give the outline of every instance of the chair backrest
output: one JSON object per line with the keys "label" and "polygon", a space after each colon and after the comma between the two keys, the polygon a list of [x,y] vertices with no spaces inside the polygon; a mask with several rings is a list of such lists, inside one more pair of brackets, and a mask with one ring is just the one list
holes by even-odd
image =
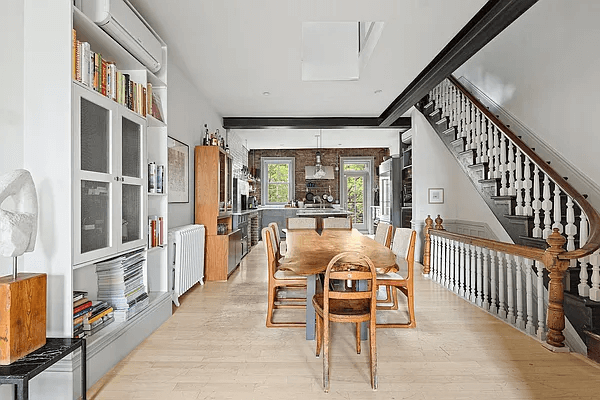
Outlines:
{"label": "chair backrest", "polygon": [[351,218],[330,217],[328,218],[324,218],[322,222],[323,229],[352,229],[352,222]]}
{"label": "chair backrest", "polygon": [[273,231],[270,227],[266,227],[262,229],[262,238],[265,243],[265,247],[267,256],[269,279],[273,277],[277,268],[278,263],[278,259],[276,251],[274,244],[275,240]]}
{"label": "chair backrest", "polygon": [[[372,318],[374,318],[376,310],[376,298],[377,294],[376,273],[376,269],[372,261],[365,255],[355,252],[343,252],[332,258],[328,265],[325,273],[324,288],[324,308],[323,308],[325,320],[329,312],[329,299],[343,299],[348,300],[369,299]],[[348,291],[344,290],[338,291],[330,285],[330,279],[345,281],[349,281],[368,280],[367,291]]]}
{"label": "chair backrest", "polygon": [[[407,274],[407,280],[411,276],[414,263],[414,255],[416,239],[416,231],[409,228],[396,228],[392,246],[392,252],[399,258],[406,260],[408,269]],[[399,261],[398,265],[402,264]]]}
{"label": "chair backrest", "polygon": [[392,240],[393,227],[391,224],[383,222],[379,222],[375,234],[374,240],[383,245],[390,248]]}
{"label": "chair backrest", "polygon": [[277,258],[281,258],[280,243],[280,239],[279,230],[278,226],[276,222],[272,222],[268,224],[268,227],[273,230],[274,236],[274,244],[276,252]]}
{"label": "chair backrest", "polygon": [[298,217],[294,218],[287,218],[287,229],[316,229],[316,218],[306,217]]}

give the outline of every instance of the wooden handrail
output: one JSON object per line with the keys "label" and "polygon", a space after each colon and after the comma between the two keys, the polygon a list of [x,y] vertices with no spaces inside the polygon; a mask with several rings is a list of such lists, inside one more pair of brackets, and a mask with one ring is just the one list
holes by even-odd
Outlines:
{"label": "wooden handrail", "polygon": [[429,229],[429,234],[461,242],[467,244],[502,252],[519,256],[534,260],[542,261],[546,250],[526,246],[508,243],[461,234],[454,233],[443,230]]}
{"label": "wooden handrail", "polygon": [[562,260],[578,259],[590,255],[600,248],[600,216],[596,210],[587,200],[587,199],[574,188],[514,133],[511,129],[507,127],[460,83],[454,76],[450,75],[447,79],[457,88],[503,133],[533,162],[578,205],[586,215],[589,223],[589,235],[586,244],[582,247],[578,249],[564,252],[559,254],[558,258]]}

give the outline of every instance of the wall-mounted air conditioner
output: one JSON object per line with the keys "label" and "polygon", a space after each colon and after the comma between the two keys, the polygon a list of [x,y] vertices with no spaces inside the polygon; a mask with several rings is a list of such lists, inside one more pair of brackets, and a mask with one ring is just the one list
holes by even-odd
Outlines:
{"label": "wall-mounted air conditioner", "polygon": [[81,11],[105,31],[151,71],[156,72],[161,69],[162,57],[162,47],[161,43],[132,9],[129,4],[123,0],[85,0],[81,2]]}

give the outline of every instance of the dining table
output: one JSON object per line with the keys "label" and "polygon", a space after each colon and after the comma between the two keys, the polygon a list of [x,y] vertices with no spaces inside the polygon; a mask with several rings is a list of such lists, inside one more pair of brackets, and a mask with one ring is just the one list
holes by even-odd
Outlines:
{"label": "dining table", "polygon": [[[325,273],[329,261],[336,255],[343,252],[357,252],[365,255],[371,259],[378,272],[383,273],[398,271],[395,254],[390,249],[361,233],[356,229],[326,229],[319,232],[311,229],[287,229],[286,242],[287,250],[285,256],[280,262],[280,269],[291,271],[298,275],[307,276],[306,313],[306,340],[313,340],[315,336],[315,311],[311,300],[317,289],[317,275]],[[366,332],[362,332],[361,337],[366,338]],[[366,330],[366,324],[363,324],[363,331]]]}

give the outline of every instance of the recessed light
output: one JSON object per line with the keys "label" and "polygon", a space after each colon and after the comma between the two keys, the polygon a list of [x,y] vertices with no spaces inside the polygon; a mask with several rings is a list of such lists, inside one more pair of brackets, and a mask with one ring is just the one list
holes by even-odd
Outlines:
{"label": "recessed light", "polygon": [[378,94],[382,93],[382,90],[380,89],[378,89],[374,91],[374,94]]}
{"label": "recessed light", "polygon": [[342,143],[338,143],[338,146],[342,146]]}
{"label": "recessed light", "polygon": [[265,96],[269,96],[271,93],[268,91],[264,91],[262,94]]}

